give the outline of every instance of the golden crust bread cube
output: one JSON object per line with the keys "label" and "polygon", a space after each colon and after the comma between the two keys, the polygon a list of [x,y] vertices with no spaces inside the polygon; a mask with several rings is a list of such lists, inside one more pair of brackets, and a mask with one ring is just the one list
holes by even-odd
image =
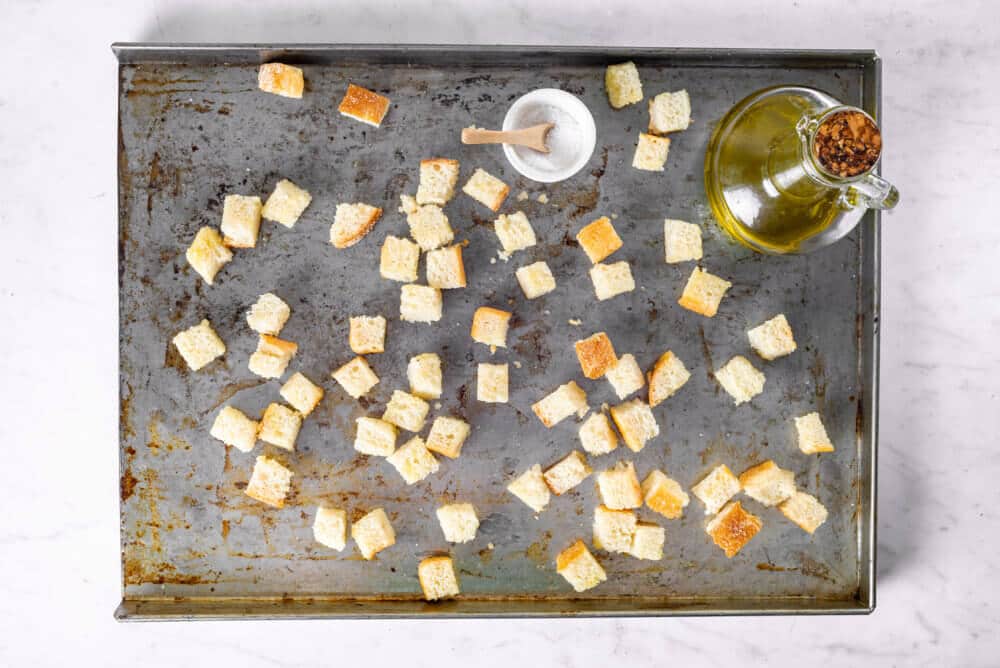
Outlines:
{"label": "golden crust bread cube", "polygon": [[366,417],[359,417],[356,421],[357,428],[354,443],[354,449],[364,455],[387,457],[394,453],[397,434],[396,426],[379,418]]}
{"label": "golden crust bread cube", "polygon": [[668,477],[662,471],[654,470],[646,476],[641,486],[645,504],[652,510],[669,519],[678,519],[682,517],[684,509],[689,503],[689,497],[678,482]]}
{"label": "golden crust bread cube", "polygon": [[494,224],[494,230],[501,244],[505,255],[534,246],[537,242],[537,238],[529,220],[523,212],[519,211],[512,214],[501,214]]}
{"label": "golden crust bread cube", "polygon": [[645,133],[640,133],[632,164],[633,167],[640,170],[662,172],[668,157],[670,143],[670,139],[666,137],[660,137]]}
{"label": "golden crust bread cube", "polygon": [[777,316],[752,329],[747,332],[750,344],[757,354],[764,359],[770,361],[790,354],[798,349],[791,328],[784,314],[778,314]]}
{"label": "golden crust bread cube", "polygon": [[471,432],[470,424],[460,419],[446,416],[437,416],[433,422],[427,438],[426,447],[431,451],[453,459],[459,457],[463,445]]}
{"label": "golden crust bread cube", "polygon": [[364,395],[379,382],[379,379],[363,357],[358,356],[336,370],[331,375],[343,388],[349,395],[356,399]]}
{"label": "golden crust bread cube", "polygon": [[619,399],[624,400],[631,394],[643,388],[645,384],[645,378],[633,355],[625,354],[615,364],[605,372],[605,377],[610,383]]}
{"label": "golden crust bread cube", "polygon": [[609,101],[613,108],[618,109],[639,102],[643,99],[643,93],[641,81],[636,65],[632,61],[608,66],[605,75],[605,85]]}
{"label": "golden crust bread cube", "polygon": [[347,515],[345,510],[320,506],[317,510],[313,525],[313,534],[316,541],[321,544],[337,551],[342,551],[346,546],[347,522]]}
{"label": "golden crust bread cube", "polygon": [[617,448],[618,439],[606,415],[601,412],[596,412],[586,419],[581,425],[579,431],[579,436],[583,449],[591,455],[598,455],[610,453]]}
{"label": "golden crust bread cube", "polygon": [[405,283],[411,283],[418,280],[418,267],[420,252],[420,246],[408,239],[388,235],[382,245],[380,256],[380,275],[384,278]]}
{"label": "golden crust bread cube", "polygon": [[349,318],[349,345],[352,351],[359,355],[384,352],[387,321],[383,316],[355,316]]}
{"label": "golden crust bread cube", "polygon": [[335,248],[343,249],[354,245],[370,232],[383,213],[381,208],[362,203],[341,203],[336,206],[334,220],[330,230],[330,242]]}
{"label": "golden crust bread cube", "polygon": [[389,109],[391,101],[386,97],[364,88],[351,83],[338,107],[338,111],[343,115],[376,127],[380,126]]}
{"label": "golden crust bread cube", "polygon": [[610,552],[627,553],[631,548],[637,523],[636,514],[630,510],[615,510],[599,504],[595,509],[593,525],[593,539],[595,548]]}
{"label": "golden crust bread cube", "polygon": [[436,511],[437,518],[447,541],[453,543],[465,543],[474,540],[479,525],[479,521],[474,506],[470,503],[454,503],[439,507]]}
{"label": "golden crust bread cube", "polygon": [[400,314],[401,321],[420,323],[430,323],[439,321],[443,314],[443,301],[440,289],[427,286],[413,284],[401,285]]}
{"label": "golden crust bread cube", "polygon": [[267,63],[260,66],[258,76],[258,85],[260,90],[285,97],[301,99],[303,94],[304,86],[303,70],[297,67],[278,63]]}
{"label": "golden crust bread cube", "polygon": [[577,233],[576,239],[590,260],[594,264],[601,262],[622,247],[623,243],[608,217],[600,217],[587,225]]}
{"label": "golden crust bread cube", "polygon": [[834,447],[827,433],[820,416],[817,412],[813,412],[795,419],[795,424],[798,435],[798,447],[804,454],[814,454],[834,451]]}
{"label": "golden crust bread cube", "polygon": [[209,226],[205,226],[199,229],[191,245],[186,252],[186,259],[207,284],[212,285],[215,277],[224,265],[233,259],[232,252],[224,245],[222,237],[216,229]]}
{"label": "golden crust bread cube", "polygon": [[447,216],[439,206],[431,204],[419,206],[414,197],[407,195],[401,195],[401,205],[398,210],[406,215],[410,233],[413,238],[423,251],[430,251],[452,243],[454,235]]}
{"label": "golden crust bread cube", "polygon": [[518,282],[527,299],[532,300],[556,290],[556,281],[548,265],[544,261],[540,261],[517,269],[515,273]]}
{"label": "golden crust bread cube", "polygon": [[385,459],[398,471],[408,485],[416,484],[438,470],[439,465],[435,457],[426,447],[422,437],[415,436]]}
{"label": "golden crust bread cube", "polygon": [[657,95],[649,101],[649,124],[648,129],[651,134],[662,135],[672,132],[684,130],[688,128],[691,118],[690,99],[686,89],[674,92],[665,92]]}
{"label": "golden crust bread cube", "polygon": [[655,524],[643,522],[638,522],[636,528],[628,554],[636,558],[644,560],[661,560],[663,556],[663,548],[665,541],[665,529]]}
{"label": "golden crust bread cube", "polygon": [[321,400],[324,394],[323,389],[313,383],[301,372],[296,372],[286,382],[279,391],[281,397],[300,413],[304,416],[308,416],[315,408]]}
{"label": "golden crust bread cube", "polygon": [[478,167],[463,187],[463,192],[493,211],[498,211],[509,192],[509,186],[499,179],[491,175]]}
{"label": "golden crust bread cube", "polygon": [[509,369],[507,364],[497,364],[479,363],[477,370],[477,399],[482,402],[489,403],[507,403],[509,398]]}
{"label": "golden crust bread cube", "polygon": [[429,404],[422,399],[406,392],[397,390],[393,392],[382,419],[408,431],[415,432],[421,431],[430,408]]}
{"label": "golden crust bread cube", "polygon": [[237,409],[227,405],[217,414],[210,431],[210,435],[226,444],[234,447],[243,452],[251,452],[254,448],[260,426],[258,422],[253,420]]}
{"label": "golden crust bread cube", "polygon": [[420,179],[416,197],[417,204],[433,204],[442,206],[452,199],[459,175],[459,161],[451,159],[439,158],[421,160],[419,169]]}
{"label": "golden crust bread cube", "polygon": [[276,184],[275,188],[264,204],[262,211],[263,218],[280,224],[288,228],[292,228],[310,203],[312,198],[309,192],[297,186],[288,179],[282,179]]}
{"label": "golden crust bread cube", "polygon": [[395,544],[396,538],[394,530],[385,512],[381,507],[373,510],[356,522],[351,525],[351,534],[364,558],[370,561],[379,552]]}
{"label": "golden crust bread cube", "polygon": [[249,481],[244,491],[247,496],[261,502],[277,508],[283,507],[291,485],[292,472],[276,460],[265,456],[258,456]]}
{"label": "golden crust bread cube", "polygon": [[605,571],[589,551],[582,540],[577,540],[574,544],[558,554],[556,560],[557,572],[564,577],[576,592],[583,592],[596,586],[607,579]]}
{"label": "golden crust bread cube", "polygon": [[744,471],[739,477],[739,481],[744,492],[751,498],[766,506],[774,506],[784,501],[794,494],[796,490],[794,472],[780,468],[771,459]]}
{"label": "golden crust bread cube", "polygon": [[510,483],[506,489],[536,512],[541,512],[548,505],[550,498],[550,491],[545,481],[539,464],[535,464]]}
{"label": "golden crust bread cube", "polygon": [[711,515],[716,513],[736,494],[741,490],[740,480],[734,475],[726,465],[721,464],[691,488],[691,493],[705,504],[705,515]]}
{"label": "golden crust bread cube", "polygon": [[283,375],[290,361],[297,352],[297,346],[294,342],[283,340],[273,336],[263,334],[259,336],[257,350],[249,357],[248,366],[250,371],[261,377],[276,379]]}
{"label": "golden crust bread cube", "polygon": [[549,428],[566,418],[575,413],[581,418],[588,412],[587,397],[585,392],[574,381],[562,385],[548,395],[532,405],[532,409],[544,425]]}
{"label": "golden crust bread cube", "polygon": [[423,559],[418,566],[418,578],[426,600],[433,601],[454,597],[460,595],[460,588],[455,572],[453,561],[450,556],[434,556]]}
{"label": "golden crust bread cube", "polygon": [[618,363],[616,354],[611,341],[605,332],[597,332],[589,337],[575,342],[575,350],[584,376],[589,379],[597,379],[603,376],[606,371]]}
{"label": "golden crust bread cube", "polygon": [[470,333],[473,340],[486,345],[501,347],[506,347],[506,338],[508,330],[509,321],[513,313],[486,306],[479,308],[475,311]]}
{"label": "golden crust bread cube", "polygon": [[813,496],[800,491],[795,491],[790,497],[779,505],[779,510],[789,519],[805,531],[811,534],[826,521],[828,514],[827,509]]}
{"label": "golden crust bread cube", "polygon": [[600,472],[597,477],[597,482],[602,501],[605,506],[613,510],[635,509],[641,507],[643,500],[642,493],[633,462],[620,461],[610,469]]}
{"label": "golden crust bread cube", "polygon": [[550,490],[557,495],[561,495],[578,485],[592,473],[592,469],[588,464],[585,456],[580,451],[574,451],[544,472],[543,477]]}
{"label": "golden crust bread cube", "polygon": [[747,359],[741,356],[735,356],[714,373],[716,379],[733,399],[735,404],[739,405],[749,401],[763,391],[766,379],[764,374],[756,369]]}
{"label": "golden crust bread cube", "polygon": [[281,404],[271,403],[265,410],[261,422],[259,437],[262,441],[289,451],[294,451],[296,441],[302,422],[302,417],[295,411]]}
{"label": "golden crust bread cube", "polygon": [[290,317],[290,306],[273,293],[266,293],[261,295],[248,312],[246,318],[251,329],[261,334],[277,336]]}
{"label": "golden crust bread cube", "polygon": [[628,261],[621,261],[610,264],[599,263],[592,266],[589,273],[594,286],[597,299],[603,301],[634,290],[635,285]]}
{"label": "golden crust bread cube", "polygon": [[409,360],[407,367],[407,376],[412,394],[423,399],[436,399],[441,397],[443,377],[440,357],[434,353],[424,353],[415,356]]}
{"label": "golden crust bread cube", "polygon": [[703,257],[701,229],[698,225],[679,220],[665,219],[664,224],[665,250],[665,261],[672,264],[682,262],[699,260]]}
{"label": "golden crust bread cube", "polygon": [[714,543],[723,550],[728,558],[732,558],[759,532],[763,525],[760,518],[744,510],[739,501],[730,503],[707,524],[706,531],[712,538]]}
{"label": "golden crust bread cube", "polygon": [[256,196],[227,195],[224,200],[223,214],[220,229],[223,235],[223,241],[227,246],[239,248],[253,248],[256,244],[261,220],[262,210],[261,199]]}
{"label": "golden crust bread cube", "polygon": [[612,407],[610,411],[612,418],[627,447],[634,452],[640,452],[649,440],[659,435],[660,431],[657,423],[649,406],[637,398]]}
{"label": "golden crust bread cube", "polygon": [[207,319],[203,319],[199,324],[178,333],[173,337],[172,342],[191,370],[198,371],[226,352],[226,345],[216,333]]}
{"label": "golden crust bread cube", "polygon": [[691,375],[681,360],[671,351],[667,351],[658,359],[649,375],[649,403],[651,407],[655,407],[674,394],[689,380]]}
{"label": "golden crust bread cube", "polygon": [[723,297],[732,284],[695,266],[686,284],[682,294],[678,302],[682,307],[708,317],[714,317]]}
{"label": "golden crust bread cube", "polygon": [[426,268],[427,282],[431,287],[441,289],[454,289],[466,287],[466,275],[463,261],[461,244],[429,251],[426,257]]}

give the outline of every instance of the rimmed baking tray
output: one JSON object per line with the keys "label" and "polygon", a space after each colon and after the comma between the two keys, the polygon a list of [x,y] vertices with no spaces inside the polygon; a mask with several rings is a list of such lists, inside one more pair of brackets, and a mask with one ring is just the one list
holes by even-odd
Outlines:
{"label": "rimmed baking tray", "polygon": [[[879,115],[879,59],[873,52],[426,46],[115,44],[119,67],[119,226],[121,545],[123,597],[118,619],[185,619],[251,617],[498,616],[866,613],[874,607],[879,267],[878,214],[871,213],[848,239],[808,257],[763,257],[732,243],[714,226],[703,191],[702,161],[711,128],[733,104],[757,88],[790,83],[814,86]],[[536,516],[503,489],[512,476],[538,461],[545,467],[579,446],[573,419],[546,430],[532,414],[529,405],[569,378],[579,380],[594,407],[617,402],[607,382],[582,380],[571,343],[598,330],[608,331],[619,353],[632,352],[645,369],[668,347],[686,362],[694,377],[680,393],[655,409],[662,435],[636,456],[623,449],[590,461],[596,470],[633,458],[641,476],[657,466],[689,486],[721,462],[738,472],[768,457],[797,472],[797,485],[822,499],[831,516],[812,538],[772,510],[744,501],[764,522],[764,530],[732,561],[708,540],[701,503],[693,499],[682,521],[666,521],[666,556],[658,563],[598,552],[610,579],[584,594],[574,594],[554,569],[555,554],[580,536],[589,541],[596,493],[590,479]],[[407,223],[395,211],[400,193],[415,192],[418,160],[432,155],[459,158],[463,182],[476,166],[498,175],[513,187],[503,211],[525,210],[539,235],[539,245],[506,261],[497,260],[491,213],[461,193],[446,209],[464,249],[470,287],[445,293],[445,318],[434,327],[398,321],[398,285],[377,277],[377,252],[386,234],[405,235]],[[380,412],[392,389],[405,389],[408,356],[430,350],[445,359],[445,394],[433,413],[464,415],[475,427],[463,455],[420,484],[408,487],[386,462],[358,455],[352,448],[354,418]],[[264,382],[246,369],[256,339],[243,320],[246,307],[267,290],[288,300],[294,314],[282,334],[301,346],[291,367],[322,383],[327,395],[302,429],[295,454],[259,445],[252,456],[229,450],[207,435],[215,411],[228,402],[255,416],[278,397],[278,382]],[[464,147],[458,137],[463,126],[499,127],[509,103],[538,86],[563,88],[584,100],[597,120],[598,148],[586,169],[565,183],[541,186],[517,177],[497,147]],[[187,267],[183,252],[200,225],[217,225],[226,193],[267,195],[279,178],[289,178],[314,193],[313,204],[292,231],[266,222],[256,249],[240,251],[209,288]],[[634,143],[648,119],[644,103],[614,112],[606,102],[603,67],[628,58],[638,64],[647,96],[684,87],[691,95],[695,121],[674,137],[665,174],[641,173],[630,166]],[[745,330],[779,312],[787,313],[800,347],[794,355],[772,363],[756,362],[768,377],[764,394],[737,408],[712,379],[712,369],[748,349]],[[663,263],[662,219],[698,221],[705,230],[705,267],[735,284],[715,319],[704,319],[675,304],[691,266]],[[352,517],[384,506],[397,529],[397,544],[368,563],[351,547],[339,554],[313,543],[310,521],[319,502],[345,507]],[[597,304],[587,274],[589,262],[572,239],[579,227],[600,215],[612,215],[626,245],[613,257],[630,261],[638,286],[634,292]],[[368,399],[355,403],[336,386],[328,373],[351,357],[346,341],[348,316],[364,313],[389,316],[388,352],[369,357],[381,381]],[[242,495],[256,453],[278,455],[296,472],[288,506],[268,509]],[[196,374],[188,371],[169,343],[173,333],[208,317],[227,343],[227,356]],[[367,201],[387,210],[372,234],[352,249],[336,252],[326,240],[339,201]],[[421,601],[415,566],[426,554],[451,551],[463,585],[461,598],[434,605]],[[340,116],[335,108],[349,81],[383,92],[393,99],[385,124],[377,130]],[[433,509],[449,499],[474,502],[483,521],[475,542],[451,547],[443,539]],[[514,311],[509,348],[494,353],[468,339],[471,312],[485,303]],[[304,67],[307,93],[299,102],[264,94],[256,89],[257,64],[276,60]],[[792,417],[819,409],[838,450],[809,458],[795,448]],[[511,403],[483,404],[475,400],[475,366],[484,361],[511,363]],[[530,302],[523,299],[513,269],[543,258],[557,275],[558,291]]]}

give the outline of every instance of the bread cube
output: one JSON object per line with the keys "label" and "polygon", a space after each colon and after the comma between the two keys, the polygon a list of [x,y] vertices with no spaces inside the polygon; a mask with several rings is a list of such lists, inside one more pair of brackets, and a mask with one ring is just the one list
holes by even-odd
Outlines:
{"label": "bread cube", "polygon": [[544,472],[543,477],[550,490],[557,495],[561,495],[579,484],[591,474],[592,470],[583,454],[578,451],[574,451]]}
{"label": "bread cube", "polygon": [[645,504],[652,510],[669,519],[679,519],[683,514],[684,509],[689,503],[689,497],[678,482],[668,477],[661,471],[653,469],[642,483],[641,488]]}
{"label": "bread cube", "polygon": [[615,510],[599,504],[595,509],[593,525],[593,539],[595,548],[611,552],[627,553],[631,548],[637,524],[637,519],[635,513],[629,510]]}
{"label": "bread cube", "polygon": [[601,262],[622,247],[623,243],[608,217],[600,217],[587,225],[576,235],[576,239],[590,260],[594,264]]}
{"label": "bread cube", "polygon": [[659,427],[649,406],[637,398],[613,407],[610,410],[612,418],[627,447],[634,452],[638,452],[642,450],[647,442],[659,435]]}
{"label": "bread cube", "polygon": [[795,424],[798,435],[798,447],[804,454],[814,454],[834,451],[834,447],[827,433],[820,416],[817,412],[813,412],[795,419]]}
{"label": "bread cube", "polygon": [[714,317],[725,293],[732,284],[695,266],[686,284],[682,294],[678,302],[682,307],[708,317]]}
{"label": "bread cube", "polygon": [[473,340],[487,345],[499,347],[506,347],[506,339],[509,321],[512,316],[511,312],[485,306],[479,308],[475,311],[470,333]]}
{"label": "bread cube", "polygon": [[400,311],[400,317],[402,321],[418,323],[429,323],[439,321],[443,314],[443,301],[440,289],[427,286],[411,284],[401,286]]}
{"label": "bread cube", "polygon": [[436,511],[437,518],[447,541],[453,543],[465,543],[474,540],[479,524],[474,506],[469,503],[455,503],[439,507]]}
{"label": "bread cube", "polygon": [[504,182],[478,167],[472,176],[463,187],[463,192],[493,211],[498,211],[509,192],[509,187]]}
{"label": "bread cube", "polygon": [[732,473],[726,465],[720,464],[698,483],[691,488],[691,493],[705,504],[705,515],[711,515],[716,513],[736,494],[741,490],[740,480]]}
{"label": "bread cube", "polygon": [[330,230],[330,242],[335,248],[343,249],[354,245],[370,232],[383,213],[381,208],[362,203],[341,203],[336,206],[334,221]]}
{"label": "bread cube", "polygon": [[274,190],[265,202],[262,212],[263,218],[280,224],[291,229],[311,202],[312,197],[309,192],[297,186],[288,179],[282,179],[276,185]]}
{"label": "bread cube", "polygon": [[423,559],[418,566],[418,578],[426,600],[431,601],[454,597],[460,594],[460,589],[454,568],[453,559],[449,556],[435,556]]}
{"label": "bread cube", "polygon": [[508,485],[506,489],[536,512],[542,512],[550,501],[550,491],[545,481],[539,464],[535,464]]}
{"label": "bread cube", "polygon": [[276,460],[265,456],[258,456],[255,461],[255,465],[244,493],[251,498],[277,508],[283,507],[290,488],[293,473]]}
{"label": "bread cube", "polygon": [[699,260],[703,258],[701,229],[698,225],[678,220],[666,219],[664,223],[665,251],[665,261],[672,264],[682,262]]}
{"label": "bread cube", "polygon": [[262,206],[260,198],[256,196],[227,195],[224,200],[223,214],[220,229],[223,235],[223,241],[228,247],[245,248],[255,247],[260,226]]}
{"label": "bread cube", "polygon": [[535,233],[526,215],[522,211],[511,214],[501,214],[494,224],[494,230],[506,255],[536,245],[537,241]]}
{"label": "bread cube", "polygon": [[575,350],[584,376],[589,379],[597,379],[603,376],[607,370],[617,364],[617,357],[611,341],[605,332],[598,332],[585,339],[575,341]]}
{"label": "bread cube", "polygon": [[419,171],[420,178],[416,198],[418,204],[433,204],[442,206],[452,199],[459,175],[459,161],[451,159],[439,158],[421,160]]}
{"label": "bread cube", "polygon": [[576,592],[583,592],[596,586],[607,579],[605,571],[589,551],[582,540],[577,540],[574,544],[559,553],[556,558],[557,572],[564,577]]}
{"label": "bread cube", "polygon": [[242,412],[235,408],[227,405],[217,414],[210,431],[210,435],[226,444],[234,447],[243,452],[251,452],[255,445],[258,431],[260,426],[258,422],[251,419]]}
{"label": "bread cube", "polygon": [[616,364],[605,371],[605,377],[610,383],[619,399],[623,400],[633,393],[641,389],[646,383],[642,372],[633,355],[627,354],[621,357]]}
{"label": "bread cube", "polygon": [[246,318],[251,329],[261,334],[277,336],[290,316],[290,309],[287,303],[272,293],[266,293],[261,295],[248,312]]}
{"label": "bread cube", "polygon": [[315,408],[321,400],[324,394],[323,389],[313,383],[302,373],[296,371],[281,388],[279,394],[304,417],[309,415]]}
{"label": "bread cube", "polygon": [[797,346],[790,326],[784,314],[778,314],[777,316],[752,329],[747,332],[750,344],[757,354],[764,359],[770,361],[790,354],[796,350]]}
{"label": "bread cube", "polygon": [[426,268],[427,282],[431,287],[441,289],[453,289],[466,287],[466,277],[462,254],[462,245],[454,245],[445,248],[429,251],[426,257]]}
{"label": "bread cube", "polygon": [[394,453],[397,433],[395,425],[377,418],[367,417],[359,417],[356,421],[357,428],[354,443],[354,449],[364,455],[387,457]]}
{"label": "bread cube", "polygon": [[358,356],[336,370],[331,375],[343,388],[349,395],[356,399],[364,395],[378,383],[379,379],[363,357]]}
{"label": "bread cube", "polygon": [[670,139],[666,137],[660,137],[645,133],[640,133],[632,164],[634,168],[646,171],[662,172],[668,157],[670,143]]}
{"label": "bread cube", "polygon": [[618,439],[606,415],[600,411],[589,416],[581,425],[579,431],[579,436],[583,449],[591,455],[598,455],[610,453],[617,448]]}
{"label": "bread cube", "polygon": [[482,402],[493,403],[507,403],[509,396],[509,372],[507,363],[497,364],[479,363],[477,371],[477,399]]}
{"label": "bread cube", "polygon": [[418,267],[420,252],[420,247],[408,239],[388,235],[382,245],[380,257],[380,275],[384,278],[405,283],[415,282],[418,278]]}
{"label": "bread cube", "polygon": [[644,500],[633,462],[620,461],[613,467],[598,474],[597,479],[598,488],[603,504],[613,510],[635,509],[641,507]]}
{"label": "bread cube", "polygon": [[706,525],[706,532],[712,537],[714,544],[723,549],[728,559],[734,556],[763,528],[760,518],[743,509],[739,501],[730,503]]}
{"label": "bread cube", "polygon": [[748,496],[766,506],[774,506],[784,501],[794,494],[796,490],[794,472],[779,468],[772,460],[768,460],[743,472],[738,478],[743,490]]}
{"label": "bread cube", "polygon": [[763,391],[766,378],[764,374],[759,371],[745,358],[741,356],[735,356],[714,373],[715,377],[726,391],[733,398],[736,406],[749,401]]}
{"label": "bread cube", "polygon": [[416,484],[439,469],[439,465],[435,457],[426,447],[422,437],[415,436],[386,458],[389,463],[398,471],[408,485]]}
{"label": "bread cube", "polygon": [[379,127],[390,107],[390,99],[364,88],[351,83],[348,87],[344,97],[338,107],[338,111],[343,115],[375,127]]}
{"label": "bread cube", "polygon": [[689,380],[691,375],[681,360],[671,351],[667,351],[658,359],[649,375],[649,403],[651,407],[655,407],[674,394]]}
{"label": "bread cube", "polygon": [[644,560],[661,560],[663,556],[663,548],[665,541],[665,529],[655,524],[643,522],[639,522],[636,526],[631,545],[628,554],[636,558]]}
{"label": "bread cube", "polygon": [[317,510],[313,525],[313,534],[316,541],[321,544],[337,551],[341,551],[346,547],[347,521],[347,514],[345,510],[320,506]]}
{"label": "bread cube", "polygon": [[690,100],[686,89],[674,92],[665,92],[657,95],[649,101],[649,124],[648,129],[651,134],[662,135],[672,132],[684,130],[689,127],[691,114]]}
{"label": "bread cube", "polygon": [[450,458],[457,458],[461,453],[462,446],[472,430],[470,425],[461,419],[444,416],[437,416],[433,422],[427,438],[426,446],[429,450]]}
{"label": "bread cube", "polygon": [[191,370],[198,371],[226,352],[226,345],[216,333],[207,319],[203,319],[198,325],[189,328],[178,333],[173,337],[172,342]]}
{"label": "bread cube", "polygon": [[353,352],[359,355],[384,352],[387,321],[383,316],[357,316],[349,318],[349,344]]}
{"label": "bread cube", "polygon": [[544,425],[549,428],[575,413],[581,419],[588,411],[586,392],[573,381],[570,382],[562,385],[545,397],[532,405],[532,409]]}
{"label": "bread cube", "polygon": [[278,63],[267,63],[260,66],[258,76],[258,85],[260,90],[285,97],[301,99],[304,88],[304,81],[303,70],[297,67]]}
{"label": "bread cube", "polygon": [[208,285],[212,285],[215,277],[221,268],[233,258],[232,252],[224,245],[222,237],[217,230],[211,227],[205,226],[199,229],[191,245],[186,252],[186,258],[189,263]]}
{"label": "bread cube", "polygon": [[632,61],[608,66],[606,70],[605,81],[609,102],[613,108],[619,109],[625,106],[639,102],[643,99],[642,85],[636,65]]}
{"label": "bread cube", "polygon": [[396,538],[394,530],[385,512],[381,507],[371,511],[351,526],[351,534],[364,558],[370,560],[379,552],[395,544]]}
{"label": "bread cube", "polygon": [[281,404],[271,403],[265,410],[261,422],[259,438],[265,442],[289,451],[294,451],[296,439],[301,427],[302,417],[295,411]]}
{"label": "bread cube", "polygon": [[808,533],[813,534],[816,529],[825,522],[828,516],[827,509],[812,495],[796,490],[790,497],[779,505],[779,509],[786,517]]}
{"label": "bread cube", "polygon": [[406,392],[397,390],[393,392],[382,419],[408,431],[415,432],[421,431],[430,408],[429,404],[422,399]]}
{"label": "bread cube", "polygon": [[297,344],[268,335],[262,334],[259,338],[256,350],[250,357],[248,363],[249,370],[259,376],[272,379],[280,378],[284,373],[290,361],[297,352]]}
{"label": "bread cube", "polygon": [[556,290],[556,282],[550,269],[544,261],[540,261],[517,269],[515,273],[518,282],[527,299],[534,299]]}
{"label": "bread cube", "polygon": [[589,273],[594,286],[597,299],[603,301],[634,290],[635,284],[627,260],[611,264],[605,264],[599,263],[592,266]]}
{"label": "bread cube", "polygon": [[399,210],[407,215],[407,220],[411,235],[423,251],[431,251],[451,243],[454,238],[454,233],[451,227],[447,216],[439,206],[431,204],[420,206],[412,196],[401,195],[401,206]]}
{"label": "bread cube", "polygon": [[407,375],[410,386],[411,394],[424,399],[435,399],[440,398],[442,391],[442,371],[440,357],[434,353],[424,353],[415,356],[409,360],[407,367]]}

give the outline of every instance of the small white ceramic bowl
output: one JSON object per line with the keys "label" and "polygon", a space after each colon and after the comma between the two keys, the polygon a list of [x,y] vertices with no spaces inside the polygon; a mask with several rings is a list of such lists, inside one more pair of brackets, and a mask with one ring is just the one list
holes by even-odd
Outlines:
{"label": "small white ceramic bowl", "polygon": [[596,127],[592,114],[583,102],[571,94],[558,89],[546,88],[532,91],[517,99],[508,110],[503,122],[503,131],[511,131],[549,122],[556,124],[546,135],[550,153],[544,154],[527,147],[504,144],[503,149],[508,160],[515,169],[527,178],[540,182],[547,183],[562,181],[574,175],[588,163],[596,146]]}

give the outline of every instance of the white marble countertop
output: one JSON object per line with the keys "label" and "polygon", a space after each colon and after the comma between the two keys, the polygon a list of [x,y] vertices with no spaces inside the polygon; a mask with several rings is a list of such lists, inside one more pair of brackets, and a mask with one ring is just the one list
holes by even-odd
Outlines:
{"label": "white marble countertop", "polygon": [[[825,665],[995,665],[1000,651],[998,480],[1000,284],[992,267],[1000,250],[1000,231],[995,206],[1000,160],[1000,95],[998,87],[1000,5],[991,2],[865,1],[818,2],[681,0],[674,2],[567,2],[427,0],[423,2],[299,3],[258,0],[251,4],[138,0],[100,3],[7,2],[0,32],[8,51],[0,97],[0,316],[4,324],[0,338],[0,439],[7,452],[0,479],[7,505],[0,528],[0,665],[184,665],[294,666],[315,664],[504,665],[523,657],[539,665],[585,665],[613,659],[637,664],[715,665],[821,663]],[[882,170],[903,192],[903,203],[884,223],[878,608],[863,617],[511,621],[258,622],[120,625],[110,616],[119,598],[117,441],[115,63],[107,45],[114,41],[425,42],[823,48],[877,48],[884,59],[884,117],[888,151]]]}

